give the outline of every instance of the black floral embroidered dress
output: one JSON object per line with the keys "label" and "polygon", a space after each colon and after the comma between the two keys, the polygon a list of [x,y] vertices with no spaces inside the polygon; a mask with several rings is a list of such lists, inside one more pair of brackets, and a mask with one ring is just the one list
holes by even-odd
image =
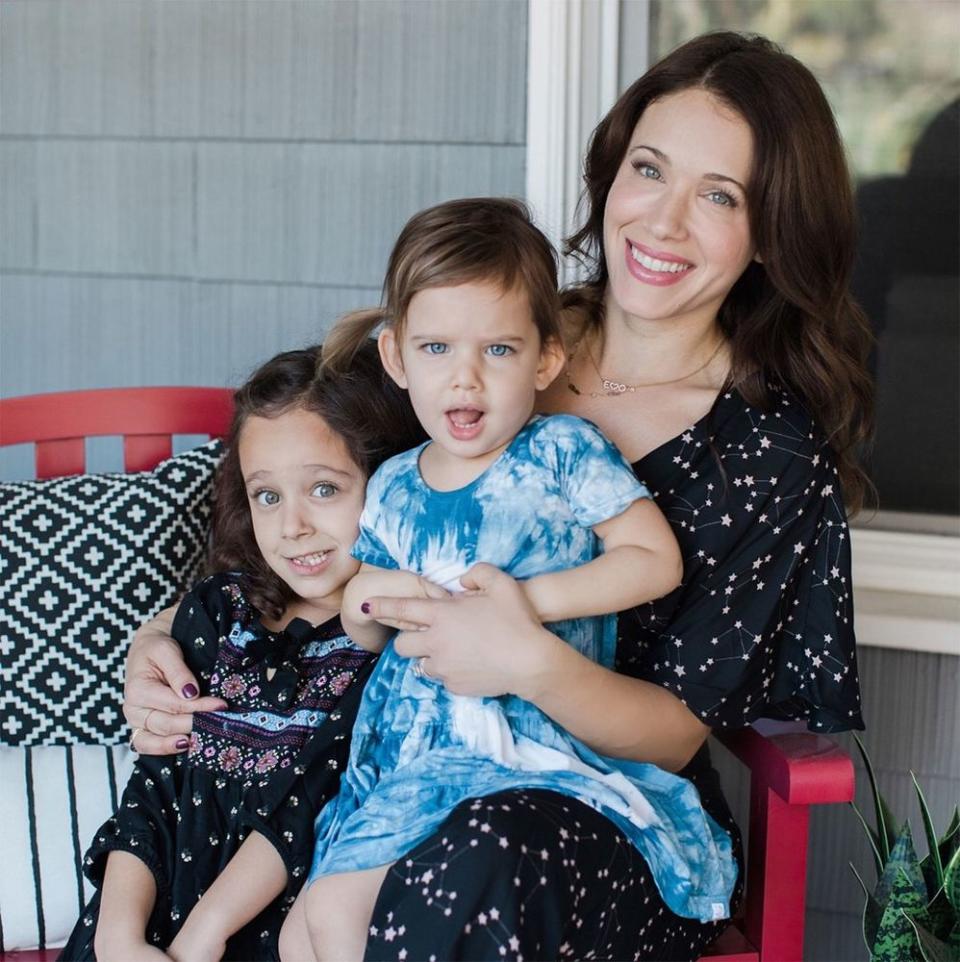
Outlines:
{"label": "black floral embroidered dress", "polygon": [[[811,730],[827,733],[862,727],[854,645],[849,534],[832,452],[806,410],[788,393],[777,391],[770,412],[758,411],[734,391],[720,396],[707,416],[633,465],[670,522],[684,555],[684,583],[668,596],[620,615],[617,670],[670,689],[711,728],[739,728],[761,717],[804,719]],[[695,960],[728,923],[701,923],[673,915],[663,903],[645,863],[610,822],[578,801],[551,792],[525,791],[502,793],[462,804],[436,833],[395,864],[384,883],[373,916],[365,959],[618,959]],[[705,745],[683,773],[697,786],[704,807],[731,835],[742,868],[739,837]]]}
{"label": "black floral embroidered dress", "polygon": [[[261,832],[276,848],[288,869],[287,891],[228,942],[226,959],[277,959],[277,940],[283,916],[305,880],[313,849],[313,822],[321,806],[336,792],[362,687],[374,659],[345,636],[338,616],[317,627],[295,618],[283,632],[268,633],[243,595],[237,575],[216,575],[201,582],[180,604],[172,632],[205,692],[228,701],[228,711],[195,715],[190,750],[183,755],[139,758],[116,813],[97,833],[85,860],[85,872],[99,885],[110,851],[125,850],[140,857],[155,875],[158,897],[148,928],[148,940],[163,947],[170,943],[199,897],[228,863],[250,830]],[[82,915],[61,957],[68,960],[92,959],[99,891]]]}

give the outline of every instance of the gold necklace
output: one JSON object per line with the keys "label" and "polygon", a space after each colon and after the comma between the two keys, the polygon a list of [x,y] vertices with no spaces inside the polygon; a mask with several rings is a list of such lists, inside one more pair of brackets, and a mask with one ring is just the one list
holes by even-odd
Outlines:
{"label": "gold necklace", "polygon": [[585,394],[593,398],[611,397],[620,396],[627,393],[633,393],[640,389],[667,385],[686,381],[707,368],[717,356],[724,344],[723,338],[719,341],[716,347],[706,360],[697,368],[680,377],[662,381],[639,384],[629,384],[611,379],[603,376],[589,349],[585,348],[585,353],[602,385],[603,391],[583,391],[574,383],[570,374],[570,367],[585,338],[581,339],[568,356],[568,363],[564,369],[568,389],[573,393],[579,396]]}

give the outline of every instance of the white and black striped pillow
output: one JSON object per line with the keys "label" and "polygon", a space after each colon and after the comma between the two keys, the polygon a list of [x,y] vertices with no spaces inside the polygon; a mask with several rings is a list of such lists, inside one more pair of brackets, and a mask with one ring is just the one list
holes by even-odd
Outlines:
{"label": "white and black striped pillow", "polygon": [[0,952],[62,945],[94,890],[81,873],[82,858],[96,830],[113,813],[137,757],[125,745],[27,748],[0,747]]}

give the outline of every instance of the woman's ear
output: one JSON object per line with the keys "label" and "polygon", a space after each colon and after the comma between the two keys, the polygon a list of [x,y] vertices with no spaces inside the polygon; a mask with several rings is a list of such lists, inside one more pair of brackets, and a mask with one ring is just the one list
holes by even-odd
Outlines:
{"label": "woman's ear", "polygon": [[399,344],[396,337],[395,329],[391,327],[384,327],[378,337],[378,349],[384,369],[395,383],[403,389],[409,388],[403,365]]}
{"label": "woman's ear", "polygon": [[553,382],[563,368],[566,359],[562,342],[557,337],[553,337],[544,342],[541,349],[540,358],[536,376],[536,391],[544,391]]}

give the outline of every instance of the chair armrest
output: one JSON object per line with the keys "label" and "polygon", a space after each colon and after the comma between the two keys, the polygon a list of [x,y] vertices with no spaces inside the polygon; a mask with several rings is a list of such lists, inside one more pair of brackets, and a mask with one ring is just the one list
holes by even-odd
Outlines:
{"label": "chair armrest", "polygon": [[793,805],[804,805],[852,801],[854,796],[854,770],[852,761],[843,749],[828,737],[804,731],[789,731],[764,725],[764,732],[751,728],[715,734],[724,746],[743,762],[750,771],[753,786],[771,789],[787,803]]}

